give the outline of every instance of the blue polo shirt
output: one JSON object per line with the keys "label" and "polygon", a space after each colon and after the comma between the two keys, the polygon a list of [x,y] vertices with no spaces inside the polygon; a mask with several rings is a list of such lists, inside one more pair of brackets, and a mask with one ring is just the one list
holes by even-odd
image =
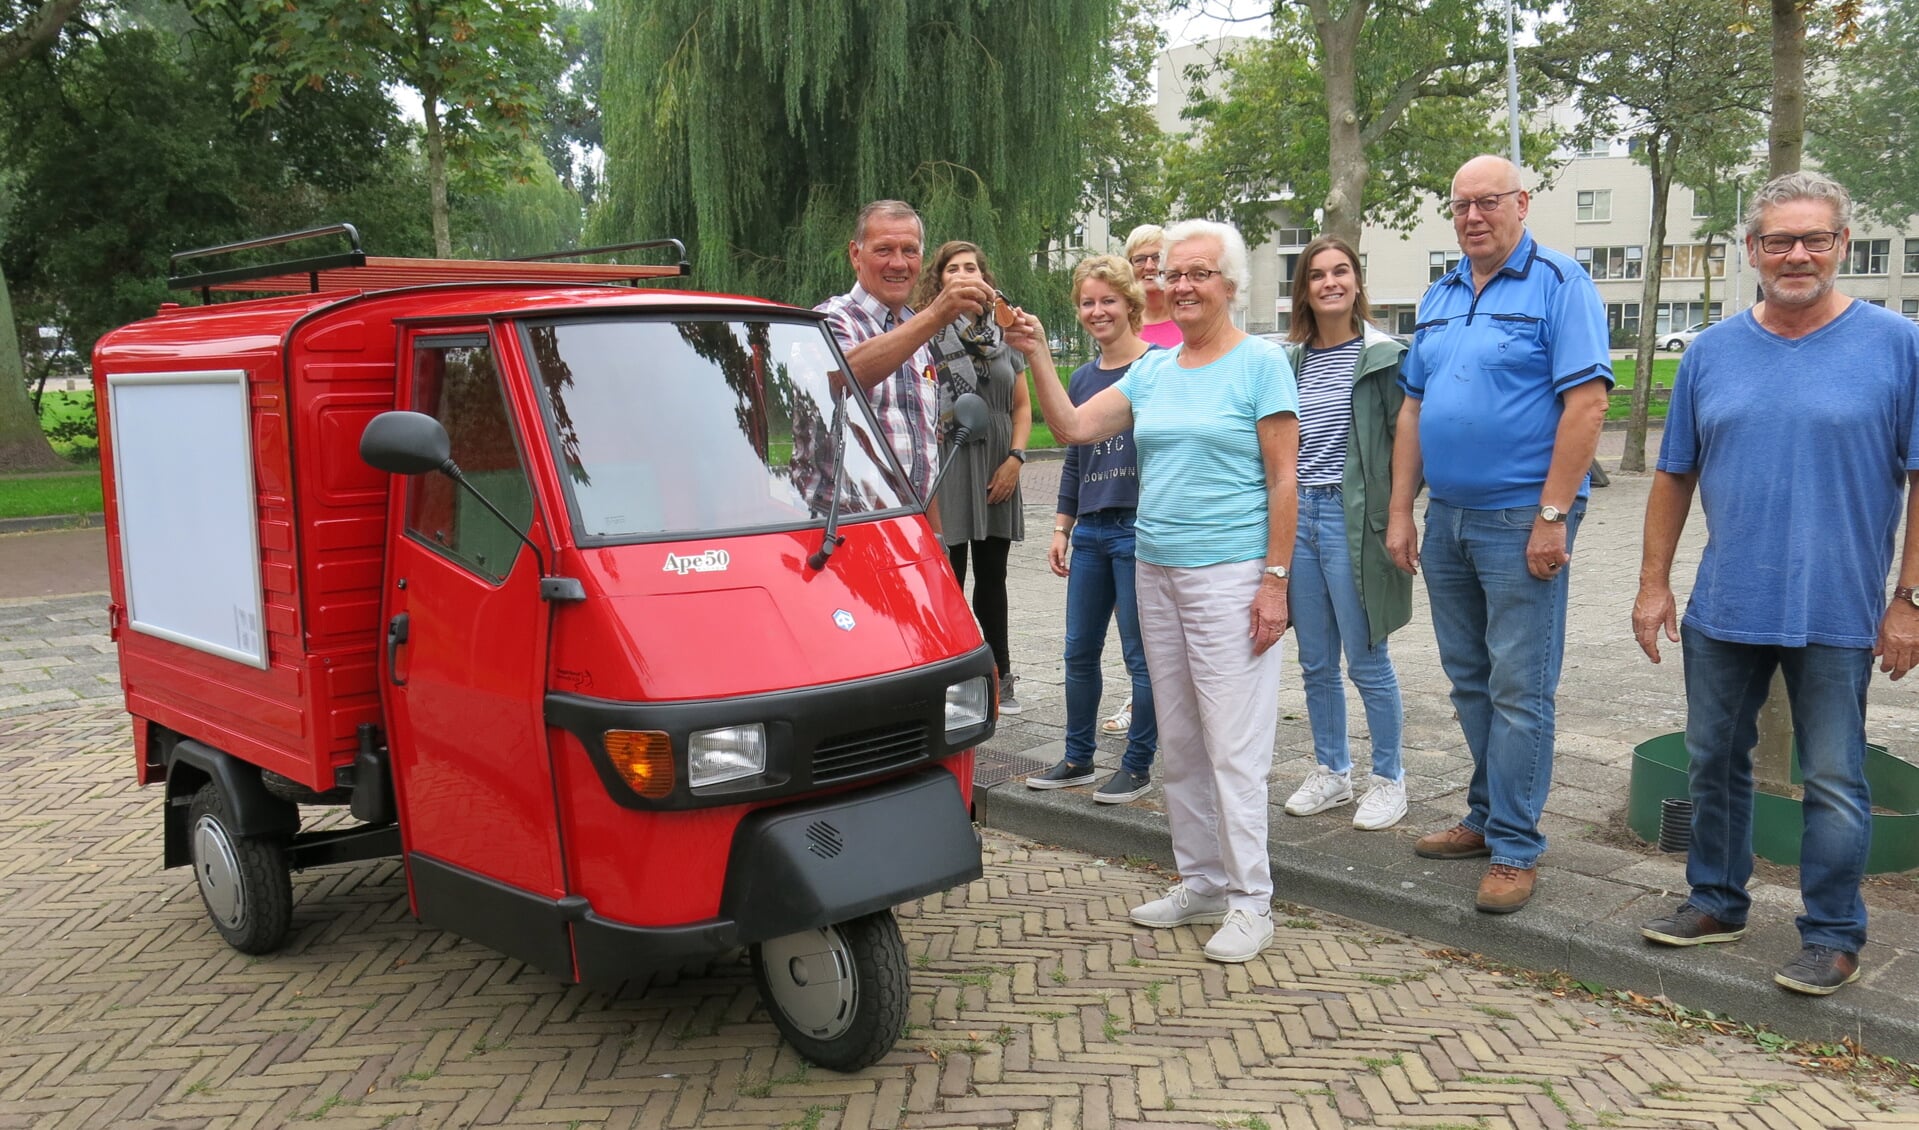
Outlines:
{"label": "blue polo shirt", "polygon": [[[1476,294],[1469,259],[1433,283],[1420,302],[1413,342],[1401,366],[1401,386],[1421,402],[1419,429],[1424,475],[1434,499],[1459,508],[1489,510],[1536,506],[1551,460],[1565,391],[1597,378],[1613,384],[1605,312],[1590,276],[1574,259],[1541,247],[1527,230],[1501,270]],[[1582,480],[1578,497],[1587,496],[1589,484]]]}

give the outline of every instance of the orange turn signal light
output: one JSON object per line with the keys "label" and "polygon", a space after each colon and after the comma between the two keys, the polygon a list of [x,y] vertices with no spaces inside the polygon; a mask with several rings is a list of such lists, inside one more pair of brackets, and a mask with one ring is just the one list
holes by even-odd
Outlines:
{"label": "orange turn signal light", "polygon": [[650,799],[661,799],[671,795],[675,783],[674,764],[671,738],[666,732],[613,730],[604,732],[605,748],[615,768],[635,792]]}

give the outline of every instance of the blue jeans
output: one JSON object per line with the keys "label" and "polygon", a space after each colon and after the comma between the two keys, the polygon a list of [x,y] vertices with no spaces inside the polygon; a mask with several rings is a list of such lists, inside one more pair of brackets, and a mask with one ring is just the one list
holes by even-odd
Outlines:
{"label": "blue jeans", "polygon": [[1371,645],[1369,625],[1351,560],[1340,485],[1300,487],[1298,530],[1292,558],[1289,603],[1316,757],[1320,765],[1340,774],[1351,770],[1344,685],[1339,674],[1342,647],[1349,675],[1361,697],[1373,745],[1372,774],[1394,781],[1401,780],[1402,704],[1396,673],[1384,640],[1376,648]]}
{"label": "blue jeans", "polygon": [[[1535,505],[1501,510],[1463,510],[1436,500],[1429,503],[1421,555],[1438,652],[1453,689],[1451,696],[1474,766],[1463,825],[1486,836],[1493,863],[1531,870],[1547,844],[1537,825],[1552,782],[1556,691],[1562,667],[1569,569],[1544,582],[1529,573],[1525,554],[1537,513]],[[1576,502],[1566,521],[1569,552],[1586,506]]]}
{"label": "blue jeans", "polygon": [[1826,945],[1857,955],[1866,940],[1867,912],[1860,891],[1870,840],[1870,799],[1865,777],[1865,707],[1873,660],[1871,650],[1825,646],[1783,647],[1723,642],[1687,626],[1681,629],[1688,711],[1686,733],[1693,818],[1687,872],[1691,904],[1722,922],[1745,923],[1751,902],[1746,886],[1752,872],[1753,750],[1757,741],[1757,716],[1767,696],[1775,666],[1784,670],[1804,784],[1800,882],[1805,911],[1796,921],[1804,945]]}
{"label": "blue jeans", "polygon": [[1077,766],[1089,765],[1093,758],[1103,684],[1101,658],[1109,619],[1117,617],[1124,663],[1132,679],[1133,715],[1121,768],[1138,776],[1149,773],[1158,741],[1152,691],[1140,631],[1135,582],[1135,513],[1131,510],[1098,510],[1080,516],[1074,525],[1067,594],[1065,646],[1066,759]]}

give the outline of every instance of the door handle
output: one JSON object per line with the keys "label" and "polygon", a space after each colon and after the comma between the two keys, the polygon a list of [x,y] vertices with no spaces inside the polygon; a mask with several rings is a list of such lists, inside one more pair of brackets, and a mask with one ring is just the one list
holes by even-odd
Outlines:
{"label": "door handle", "polygon": [[397,668],[397,652],[400,645],[408,642],[409,632],[409,614],[401,611],[390,620],[387,631],[387,655],[390,681],[397,686],[405,686],[407,681],[399,676]]}

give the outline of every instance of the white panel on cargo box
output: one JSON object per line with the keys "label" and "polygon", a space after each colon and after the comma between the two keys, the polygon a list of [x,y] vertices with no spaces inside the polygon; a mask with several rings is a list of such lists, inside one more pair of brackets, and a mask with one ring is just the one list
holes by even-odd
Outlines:
{"label": "white panel on cargo box", "polygon": [[179,373],[120,373],[107,376],[114,469],[130,628],[262,669],[267,666],[263,624],[263,592],[246,372],[234,370]]}

